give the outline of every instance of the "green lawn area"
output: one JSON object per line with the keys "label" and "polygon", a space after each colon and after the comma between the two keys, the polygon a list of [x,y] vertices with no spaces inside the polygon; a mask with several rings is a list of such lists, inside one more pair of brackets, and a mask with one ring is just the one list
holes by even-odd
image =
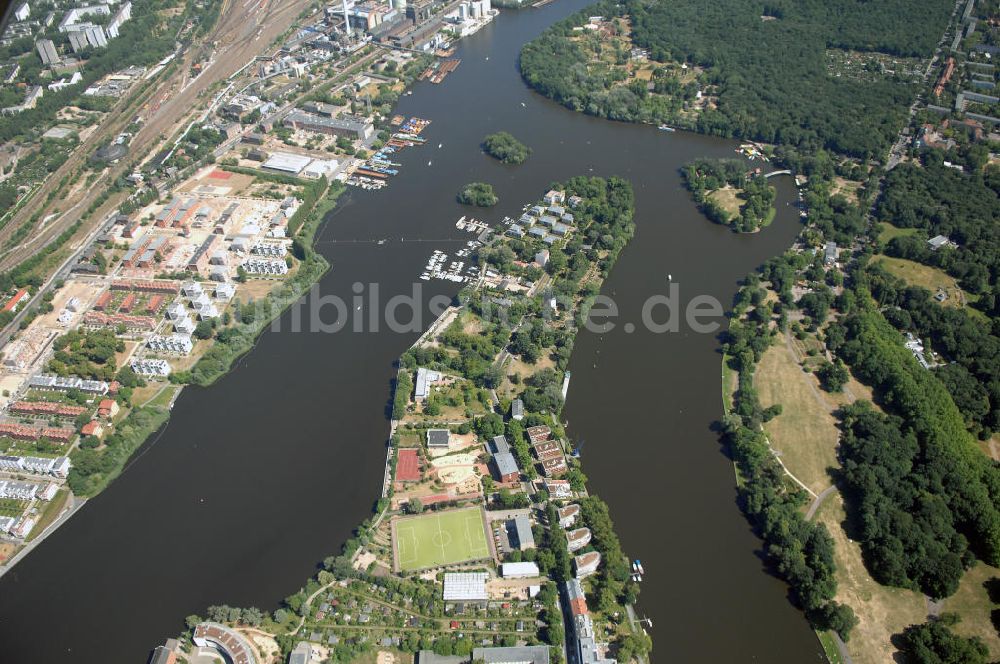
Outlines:
{"label": "green lawn area", "polygon": [[399,447],[406,447],[419,448],[423,439],[422,435],[416,432],[410,431],[401,428],[396,430],[399,437]]}
{"label": "green lawn area", "polygon": [[468,508],[399,519],[393,526],[393,542],[397,566],[404,572],[489,558],[491,553],[487,542],[482,508]]}
{"label": "green lawn area", "polygon": [[957,288],[956,280],[940,269],[912,261],[883,255],[877,255],[872,258],[881,264],[892,274],[907,281],[907,283],[925,288],[935,294],[940,287],[949,292],[949,301],[952,297],[951,292]]}
{"label": "green lawn area", "polygon": [[[872,260],[879,263],[890,273],[902,279],[910,285],[922,287],[928,290],[934,295],[940,290],[944,290],[948,298],[943,302],[941,306],[962,307],[966,304],[973,304],[979,297],[962,291],[955,279],[939,268],[908,260],[876,254]],[[981,312],[971,307],[965,307],[966,311],[980,319],[985,320]]]}
{"label": "green lawn area", "polygon": [[881,243],[886,243],[897,237],[904,237],[912,235],[918,232],[918,229],[912,228],[900,228],[886,222],[881,222],[881,231],[878,238]]}
{"label": "green lawn area", "polygon": [[833,633],[828,631],[816,632],[829,664],[842,664],[843,660],[840,651],[838,647]]}
{"label": "green lawn area", "polygon": [[27,539],[28,542],[44,532],[53,521],[57,518],[64,508],[69,495],[69,490],[66,488],[62,488],[57,493],[53,499],[48,503]]}
{"label": "green lawn area", "polygon": [[141,405],[148,406],[155,406],[163,408],[167,408],[171,400],[177,391],[182,388],[179,386],[168,385],[163,387],[161,391],[153,397],[146,403]]}

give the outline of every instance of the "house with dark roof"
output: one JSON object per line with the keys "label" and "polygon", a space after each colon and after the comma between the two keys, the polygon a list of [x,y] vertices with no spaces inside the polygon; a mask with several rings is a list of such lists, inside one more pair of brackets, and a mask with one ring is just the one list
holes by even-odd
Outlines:
{"label": "house with dark roof", "polygon": [[536,547],[531,526],[530,521],[527,515],[517,515],[507,523],[508,536],[511,541],[512,546],[515,546],[522,551]]}
{"label": "house with dark roof", "polygon": [[428,448],[444,449],[448,448],[450,436],[449,430],[445,429],[429,429],[426,433],[426,440]]}
{"label": "house with dark roof", "polygon": [[520,472],[515,459],[510,452],[502,452],[494,455],[494,462],[499,481],[504,483],[511,482],[516,482],[520,476]]}

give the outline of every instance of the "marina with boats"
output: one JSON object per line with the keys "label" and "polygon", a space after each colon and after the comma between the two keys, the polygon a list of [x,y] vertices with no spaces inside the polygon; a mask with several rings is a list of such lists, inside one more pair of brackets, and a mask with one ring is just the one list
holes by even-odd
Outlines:
{"label": "marina with boats", "polygon": [[[398,122],[399,127],[390,137],[388,141],[356,169],[347,180],[347,184],[368,190],[379,190],[388,185],[388,178],[398,175],[401,164],[392,160],[393,155],[405,148],[423,145],[427,140],[419,135],[430,123],[430,120],[414,117],[407,119],[399,117]],[[397,124],[395,117],[392,124]]]}
{"label": "marina with boats", "polygon": [[[476,267],[472,265],[467,265],[464,260],[449,261],[450,255],[440,250],[434,250],[420,276],[421,280],[426,281],[436,279],[458,283],[465,283],[471,280],[477,273]],[[482,244],[474,240],[466,242],[466,248],[459,251],[458,257],[467,257]]]}

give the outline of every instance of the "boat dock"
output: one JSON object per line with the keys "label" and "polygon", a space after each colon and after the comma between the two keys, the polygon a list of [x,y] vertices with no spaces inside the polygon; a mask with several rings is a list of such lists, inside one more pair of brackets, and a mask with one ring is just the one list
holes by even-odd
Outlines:
{"label": "boat dock", "polygon": [[346,181],[347,184],[369,190],[376,190],[384,188],[387,184],[387,179],[398,174],[401,164],[391,159],[392,155],[405,148],[424,144],[427,140],[419,135],[431,121],[415,117],[406,119],[402,116],[395,116],[390,123],[398,128],[384,146],[376,152],[353,171]]}
{"label": "boat dock", "polygon": [[421,80],[428,80],[433,83],[440,84],[446,76],[457,68],[461,61],[460,59],[450,58],[435,62],[422,72],[418,77]]}
{"label": "boat dock", "polygon": [[480,233],[490,230],[490,226],[483,222],[463,216],[456,222],[456,228],[467,232],[480,234]]}

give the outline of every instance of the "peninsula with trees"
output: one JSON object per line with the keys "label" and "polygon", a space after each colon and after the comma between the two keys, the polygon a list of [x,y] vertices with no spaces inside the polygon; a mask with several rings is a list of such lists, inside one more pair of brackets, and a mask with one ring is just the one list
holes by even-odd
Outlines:
{"label": "peninsula with trees", "polygon": [[700,159],[686,165],[682,170],[684,182],[702,211],[711,221],[730,226],[735,232],[755,232],[770,224],[775,215],[774,201],[776,194],[774,188],[768,185],[766,176],[752,170],[750,165],[738,159]]}
{"label": "peninsula with trees", "polygon": [[[739,504],[764,543],[771,569],[789,583],[791,600],[813,625],[831,662],[948,661],[978,664],[1000,659],[1000,547],[1000,472],[998,368],[997,207],[1000,169],[986,156],[997,148],[992,106],[971,94],[967,112],[952,103],[965,88],[991,86],[989,44],[999,36],[994,7],[963,3],[964,14],[947,1],[929,2],[920,21],[910,20],[907,2],[856,3],[844,1],[766,4],[625,1],[596,3],[547,30],[521,50],[521,74],[530,87],[576,111],[615,120],[659,124],[760,142],[777,168],[789,170],[796,179],[803,227],[793,247],[748,276],[737,295],[723,349],[724,441],[736,465]],[[733,221],[744,168],[701,159],[684,169],[685,182],[709,217]],[[748,229],[767,216],[755,202]]]}
{"label": "peninsula with trees", "polygon": [[622,550],[606,503],[588,491],[586,475],[562,424],[563,385],[579,325],[634,231],[632,187],[620,178],[577,177],[556,185],[539,201],[523,206],[524,215],[542,228],[541,213],[572,209],[573,223],[566,235],[552,241],[513,233],[509,224],[498,224],[473,258],[487,276],[464,289],[426,334],[401,356],[392,402],[392,422],[385,488],[372,517],[360,525],[341,553],[324,560],[320,571],[272,613],[218,604],[190,617],[173,651],[189,653],[206,632],[233,633],[232,643],[251,638],[262,659],[286,658],[316,648],[335,661],[359,661],[374,656],[375,650],[405,654],[430,653],[481,661],[493,656],[535,662],[593,661],[648,662],[651,639],[629,610],[639,592],[638,574]]}

